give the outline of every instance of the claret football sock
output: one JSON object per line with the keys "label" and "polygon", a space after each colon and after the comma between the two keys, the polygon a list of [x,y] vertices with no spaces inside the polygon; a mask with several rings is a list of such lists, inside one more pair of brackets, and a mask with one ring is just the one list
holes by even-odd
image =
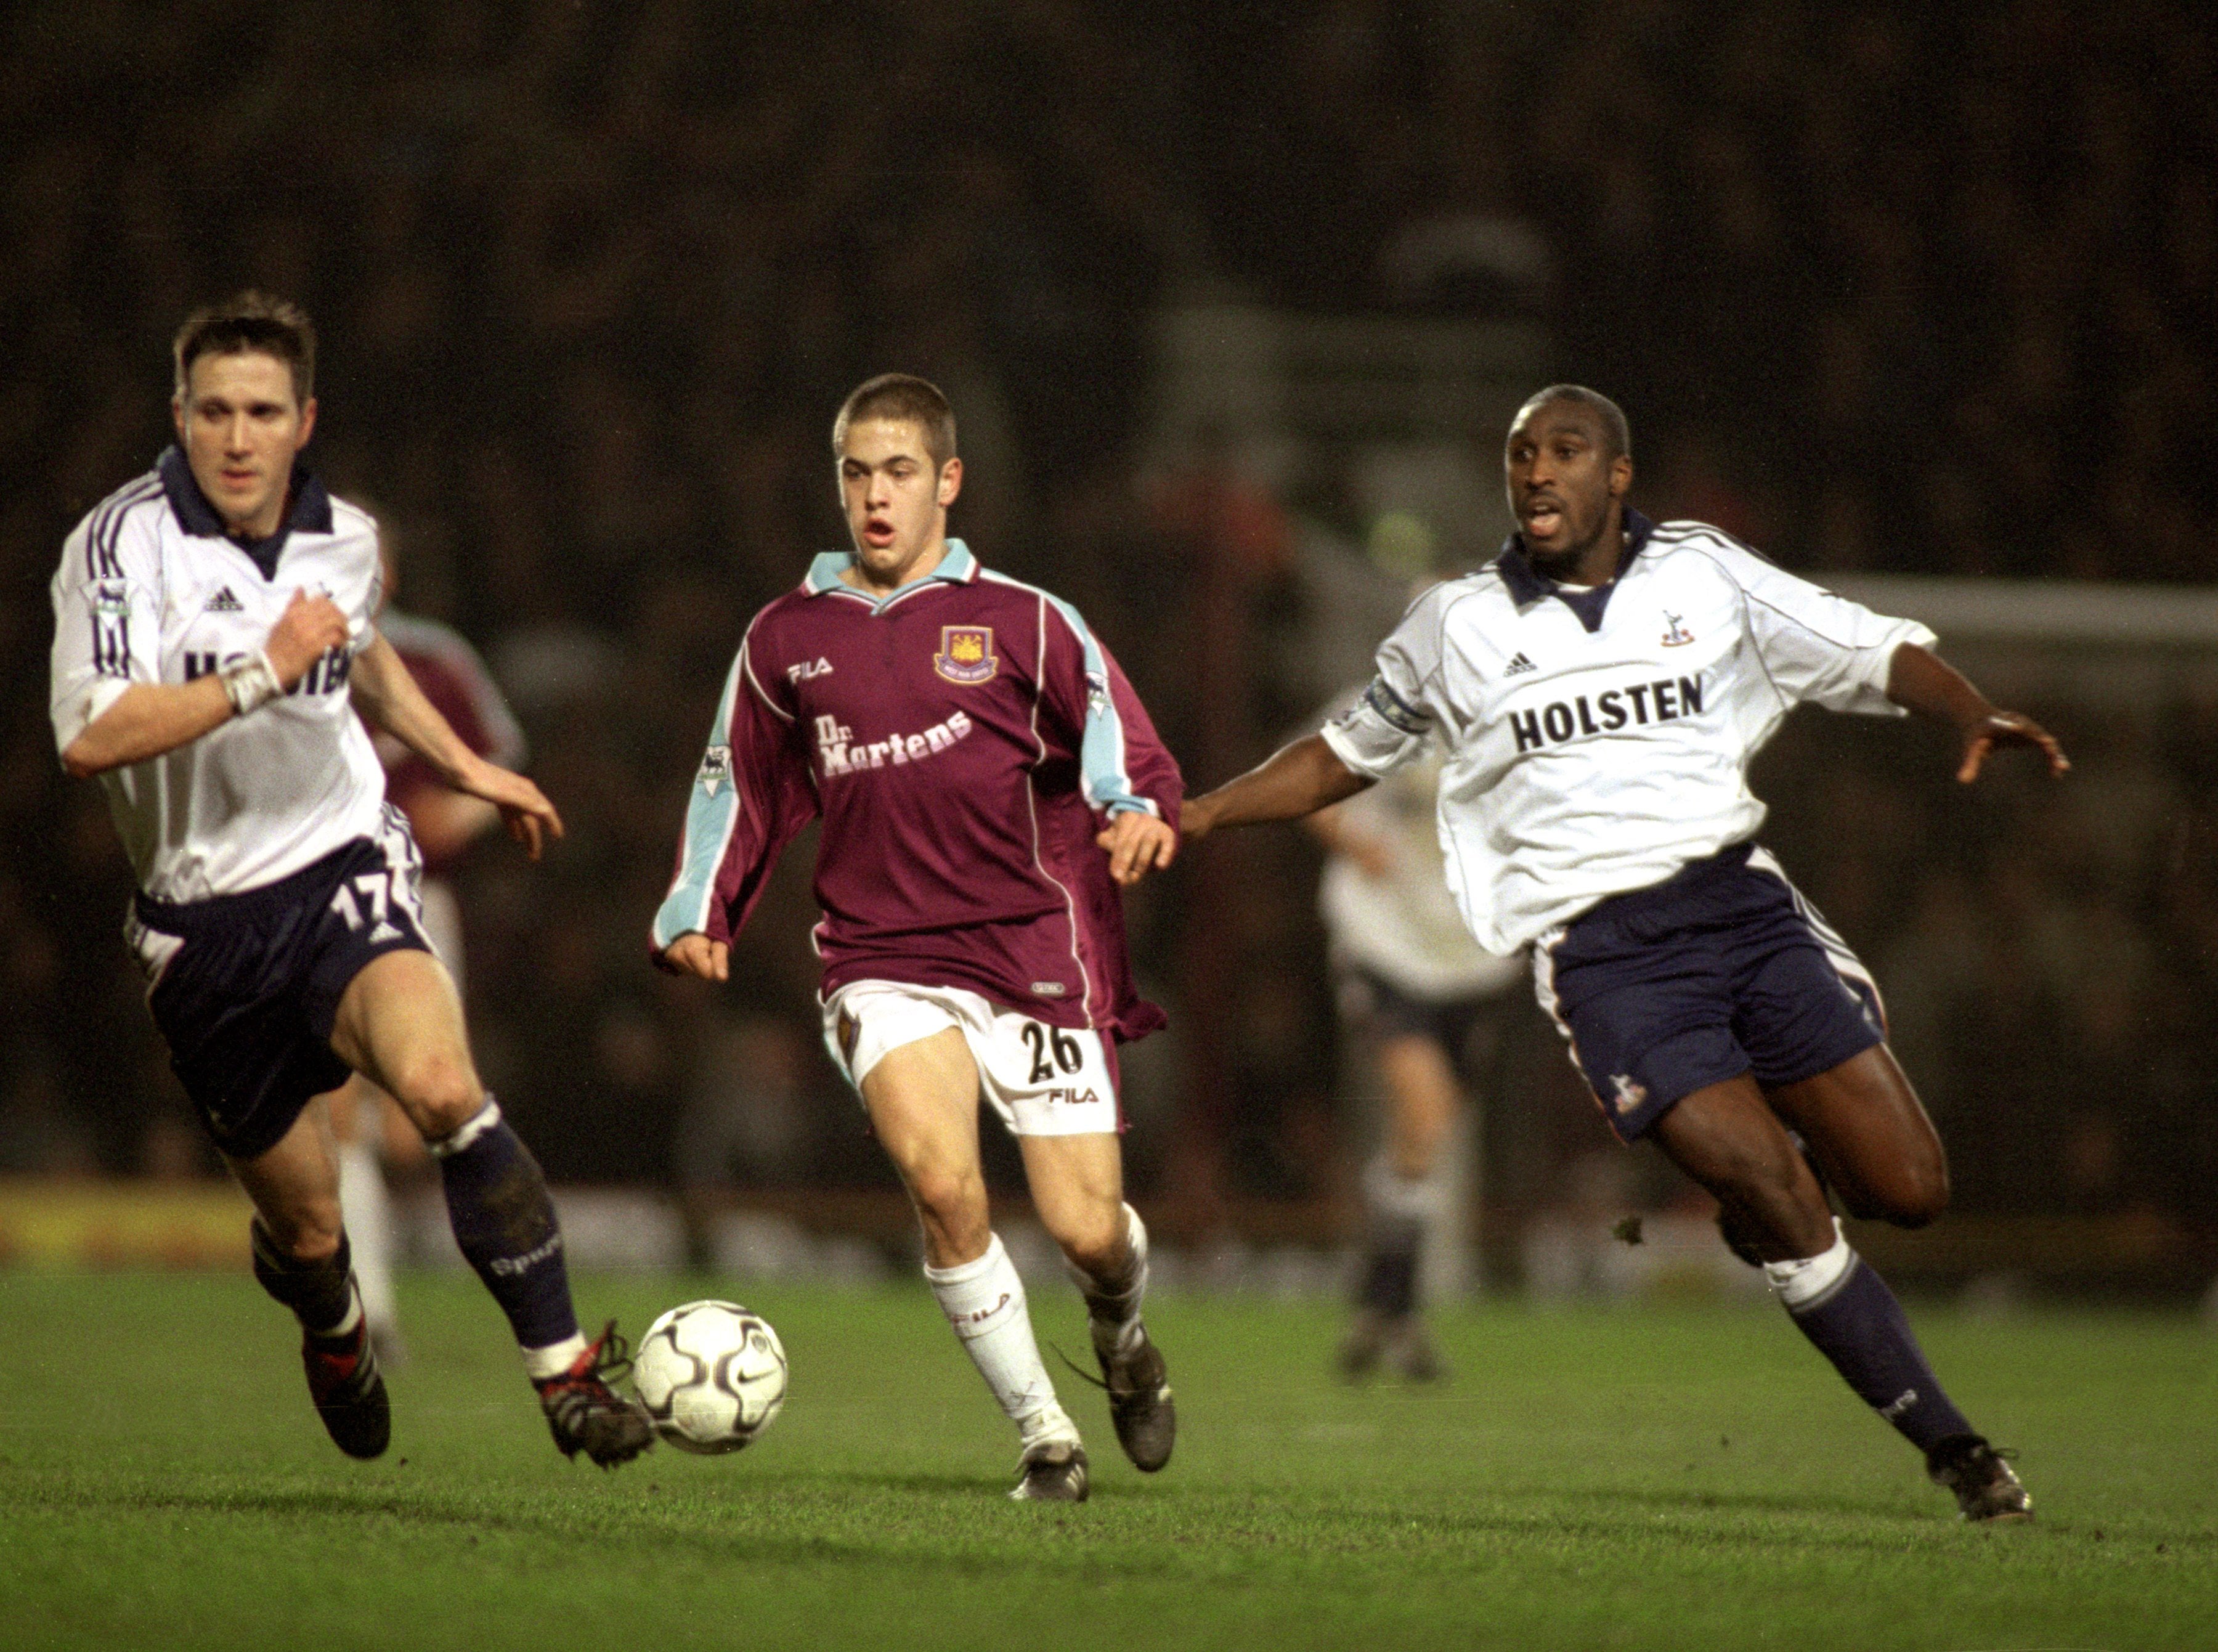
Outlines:
{"label": "claret football sock", "polygon": [[335,1255],[322,1263],[303,1264],[282,1254],[271,1236],[257,1217],[250,1225],[253,1273],[268,1295],[294,1313],[307,1333],[321,1339],[350,1335],[362,1311],[352,1276],[350,1247],[343,1231]]}
{"label": "claret football sock", "polygon": [[584,1349],[571,1300],[559,1226],[542,1171],[528,1149],[505,1121],[490,1095],[483,1109],[457,1132],[427,1146],[439,1165],[451,1226],[458,1247],[501,1307],[536,1379],[542,1364],[561,1369],[561,1354]]}
{"label": "claret football sock", "polygon": [[1126,1263],[1112,1278],[1097,1278],[1065,1258],[1065,1270],[1083,1295],[1088,1311],[1089,1332],[1098,1357],[1105,1361],[1128,1351],[1143,1334],[1141,1315],[1149,1278],[1147,1230],[1137,1213],[1128,1204],[1122,1206],[1128,1249]]}
{"label": "claret football sock", "polygon": [[1764,1264],[1772,1288],[1805,1335],[1832,1363],[1854,1391],[1923,1452],[1951,1436],[1973,1435],[1974,1430],[1946,1394],[1920,1348],[1897,1300],[1884,1282],[1850,1247],[1835,1220],[1836,1244],[1813,1258]]}
{"label": "claret football sock", "polygon": [[1054,1438],[1078,1439],[1077,1431],[1060,1406],[1034,1339],[1024,1286],[997,1233],[983,1255],[973,1261],[947,1268],[925,1267],[926,1278],[950,1324],[1006,1414],[1018,1425],[1025,1446]]}

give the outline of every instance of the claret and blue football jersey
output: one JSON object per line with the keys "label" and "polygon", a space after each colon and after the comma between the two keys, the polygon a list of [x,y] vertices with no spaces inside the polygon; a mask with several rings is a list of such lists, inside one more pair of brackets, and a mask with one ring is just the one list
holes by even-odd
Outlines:
{"label": "claret and blue football jersey", "polygon": [[1107,816],[1134,810],[1175,822],[1182,781],[1122,670],[1069,604],[981,566],[960,539],[932,573],[880,598],[844,582],[849,555],[821,556],[800,585],[754,617],[732,668],[692,793],[672,884],[652,927],[656,952],[691,930],[728,942],[743,926],[780,851],[812,817],[823,818],[815,887],[824,916],[815,934],[827,994],[859,978],[963,988],[1050,1024],[1106,1029],[1129,1040],[1162,1025],[1162,1012],[1137,997],[1130,976],[1119,896],[1094,837]]}

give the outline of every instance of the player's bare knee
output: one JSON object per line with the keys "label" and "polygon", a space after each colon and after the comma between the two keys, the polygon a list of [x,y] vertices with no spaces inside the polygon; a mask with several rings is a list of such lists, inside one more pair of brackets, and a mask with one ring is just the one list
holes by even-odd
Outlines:
{"label": "player's bare knee", "polygon": [[1063,1251],[1074,1266],[1098,1277],[1110,1273],[1121,1260],[1125,1245],[1125,1233],[1120,1201],[1104,1205],[1089,1204],[1075,1212],[1060,1213],[1050,1231]]}
{"label": "player's bare knee", "polygon": [[911,1167],[907,1172],[910,1191],[923,1219],[950,1234],[973,1226],[983,1227],[987,1218],[982,1180],[973,1173],[929,1167]]}
{"label": "player's bare knee", "polygon": [[483,1086],[466,1065],[443,1056],[419,1061],[394,1078],[393,1093],[425,1140],[436,1143],[462,1128],[484,1108],[486,1096]]}
{"label": "player's bare knee", "polygon": [[1870,1214],[1895,1226],[1913,1229],[1927,1226],[1945,1212],[1950,1195],[1946,1162],[1936,1158],[1902,1166],[1881,1192],[1878,1208]]}
{"label": "player's bare knee", "polygon": [[337,1197],[313,1197],[294,1202],[273,1219],[266,1214],[261,1218],[262,1225],[279,1254],[288,1263],[300,1267],[313,1267],[330,1261],[338,1251],[343,1230],[343,1216]]}

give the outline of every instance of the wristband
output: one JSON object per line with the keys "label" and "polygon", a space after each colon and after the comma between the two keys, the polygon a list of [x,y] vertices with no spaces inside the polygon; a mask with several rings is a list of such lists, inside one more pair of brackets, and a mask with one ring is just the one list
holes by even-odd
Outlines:
{"label": "wristband", "polygon": [[224,668],[219,675],[236,715],[243,717],[283,694],[284,691],[265,651],[258,650]]}

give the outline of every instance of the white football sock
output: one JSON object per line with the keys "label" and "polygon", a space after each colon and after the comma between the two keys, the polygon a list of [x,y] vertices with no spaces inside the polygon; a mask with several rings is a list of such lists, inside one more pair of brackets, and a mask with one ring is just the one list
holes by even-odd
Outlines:
{"label": "white football sock", "polygon": [[338,1153],[340,1202],[363,1310],[375,1330],[386,1334],[397,1328],[397,1308],[392,1270],[393,1223],[390,1202],[375,1149],[364,1141],[340,1142]]}
{"label": "white football sock", "polygon": [[561,1342],[539,1348],[521,1348],[520,1351],[530,1381],[542,1382],[563,1375],[589,1347],[588,1342],[580,1331]]}
{"label": "white football sock", "polygon": [[1791,1314],[1798,1314],[1827,1301],[1849,1274],[1857,1258],[1843,1233],[1838,1217],[1834,1219],[1835,1243],[1826,1250],[1812,1258],[1766,1264],[1763,1269],[1775,1294]]}
{"label": "white football sock", "polygon": [[985,1255],[971,1262],[945,1269],[926,1266],[924,1273],[943,1312],[1005,1413],[1018,1424],[1025,1447],[1052,1438],[1079,1439],[1077,1431],[1060,1406],[1033,1337],[1023,1283],[997,1234],[991,1236]]}
{"label": "white football sock", "polygon": [[1084,1295],[1088,1308],[1089,1331],[1098,1357],[1106,1360],[1117,1353],[1128,1352],[1142,1334],[1141,1312],[1149,1278],[1147,1229],[1136,1211],[1127,1204],[1121,1206],[1131,1257],[1121,1277],[1106,1281],[1097,1279],[1065,1258],[1065,1270]]}

